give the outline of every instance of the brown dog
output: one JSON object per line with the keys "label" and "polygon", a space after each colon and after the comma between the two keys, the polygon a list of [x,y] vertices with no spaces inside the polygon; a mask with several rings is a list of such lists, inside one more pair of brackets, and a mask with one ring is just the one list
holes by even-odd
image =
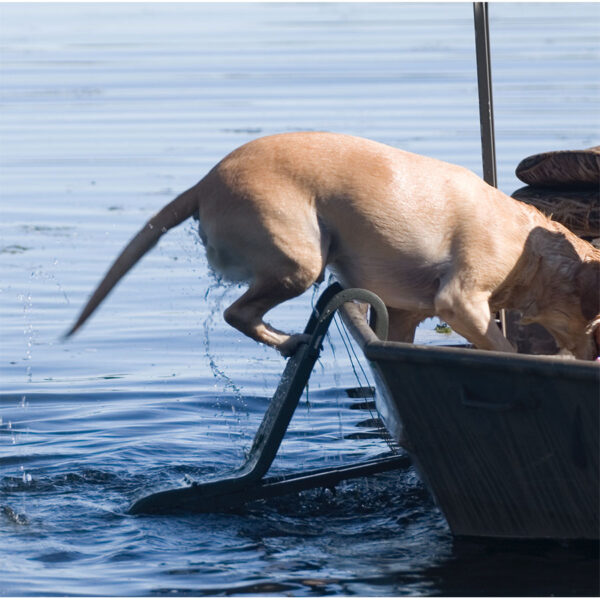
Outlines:
{"label": "brown dog", "polygon": [[493,313],[502,307],[520,310],[528,322],[539,322],[550,331],[561,348],[582,359],[594,359],[598,354],[597,341],[600,307],[600,252],[534,208],[510,198],[464,168],[406,152],[367,139],[328,133],[311,132],[275,135],[250,142],[225,157],[199,183],[173,200],[146,223],[115,261],[68,335],[78,329],[126,272],[170,229],[195,214],[210,265],[228,279],[250,283],[248,290],[223,313],[226,321],[243,333],[290,356],[303,336],[283,334],[263,321],[265,313],[282,302],[300,294],[322,278],[326,265],[345,286],[367,288],[380,296],[390,311],[390,339],[412,342],[418,322],[435,314],[480,349],[515,351],[494,322]]}

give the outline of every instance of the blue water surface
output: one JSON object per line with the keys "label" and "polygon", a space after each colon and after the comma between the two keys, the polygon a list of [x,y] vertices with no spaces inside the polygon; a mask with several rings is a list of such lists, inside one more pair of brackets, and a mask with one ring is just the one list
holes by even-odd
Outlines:
{"label": "blue water surface", "polygon": [[[64,344],[60,339],[114,257],[150,215],[204,175],[226,152],[259,135],[298,130],[330,130],[364,136],[481,171],[472,7],[468,4],[342,3],[86,4],[0,4],[0,595],[552,595],[599,594],[597,549],[563,544],[516,544],[455,540],[413,468],[251,505],[234,513],[160,517],[131,516],[126,512],[132,501],[151,490],[229,471],[243,461],[286,362],[272,350],[258,345],[227,326],[220,315],[241,290],[221,285],[210,274],[192,222],[171,231],[119,286],[79,334]],[[508,194],[521,187],[513,172],[520,159],[540,151],[595,146],[599,140],[600,4],[493,4],[490,9],[499,185]],[[272,469],[277,473],[332,466],[389,452],[368,410],[358,409],[346,389],[372,383],[348,353],[341,333],[334,327]],[[282,329],[301,331],[317,292],[313,290],[273,311],[268,318]],[[417,333],[424,343],[443,343],[430,320]]]}

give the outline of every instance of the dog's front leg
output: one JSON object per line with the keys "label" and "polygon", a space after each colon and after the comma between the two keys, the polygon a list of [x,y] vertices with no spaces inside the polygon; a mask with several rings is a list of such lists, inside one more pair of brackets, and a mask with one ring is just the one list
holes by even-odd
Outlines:
{"label": "dog's front leg", "polygon": [[423,320],[432,315],[429,313],[423,313],[397,309],[387,307],[389,319],[388,341],[397,341],[407,343],[413,343],[417,327]]}
{"label": "dog's front leg", "polygon": [[263,280],[258,282],[254,282],[246,292],[229,307],[225,310],[224,315],[226,322],[244,334],[259,342],[266,344],[275,348],[285,357],[292,356],[302,342],[308,341],[309,336],[304,334],[291,335],[274,328],[263,320],[264,315],[275,306],[304,292],[308,288],[303,285],[283,286],[280,281]]}
{"label": "dog's front leg", "polygon": [[489,307],[489,294],[478,293],[462,289],[450,284],[440,290],[435,300],[436,314],[445,321],[458,333],[464,337],[478,349],[506,352],[516,352],[515,348],[506,338],[498,327]]}

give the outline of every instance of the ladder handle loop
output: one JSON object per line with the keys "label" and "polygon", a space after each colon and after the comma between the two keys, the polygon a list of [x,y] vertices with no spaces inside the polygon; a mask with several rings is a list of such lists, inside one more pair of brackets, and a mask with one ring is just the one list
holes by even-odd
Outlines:
{"label": "ladder handle loop", "polygon": [[327,328],[335,312],[344,304],[348,302],[357,301],[364,303],[368,303],[374,311],[375,315],[373,326],[374,331],[378,338],[383,341],[387,339],[389,323],[389,319],[386,306],[379,296],[368,290],[357,288],[353,288],[343,289],[339,284],[335,283],[328,288],[320,299],[333,288],[335,293],[332,297],[327,297],[325,305],[321,310],[318,302],[316,309],[320,311],[315,329],[321,325],[327,323]]}
{"label": "ladder handle loop", "polygon": [[335,312],[346,302],[358,301],[369,304],[373,310],[371,325],[378,338],[383,341],[387,339],[389,324],[389,316],[384,302],[373,292],[359,288],[352,288],[344,289],[339,282],[335,282],[326,288],[317,301],[305,329],[304,333],[312,336],[309,345],[314,353],[320,351],[320,343],[324,337]]}

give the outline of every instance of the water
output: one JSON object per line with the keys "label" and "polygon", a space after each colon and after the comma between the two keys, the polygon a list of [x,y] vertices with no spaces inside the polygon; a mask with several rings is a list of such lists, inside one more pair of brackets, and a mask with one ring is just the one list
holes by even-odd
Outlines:
{"label": "water", "polygon": [[[112,259],[150,214],[199,179],[224,153],[255,137],[280,131],[326,129],[360,135],[481,170],[471,5],[465,4],[0,4],[0,356],[0,595],[217,595],[230,594],[291,595],[353,594],[366,595],[594,595],[599,592],[597,549],[572,545],[484,543],[455,540],[412,469],[340,485],[335,492],[319,490],[254,505],[236,513],[178,517],[130,517],[128,505],[147,490],[229,470],[242,461],[285,364],[282,358],[227,328],[220,315],[239,290],[220,287],[212,280],[191,223],[172,231],[121,284],[81,333],[66,344],[59,340]],[[493,4],[490,10],[500,188],[509,193],[520,187],[513,169],[524,156],[544,150],[587,147],[599,143],[598,4]],[[344,389],[359,385],[339,334],[334,329],[273,468],[275,473],[331,465],[379,455],[389,449],[368,424],[371,414],[354,408]],[[291,330],[301,330],[313,300],[312,291],[270,314],[273,323]],[[418,331],[422,342],[441,343],[430,321]]]}

